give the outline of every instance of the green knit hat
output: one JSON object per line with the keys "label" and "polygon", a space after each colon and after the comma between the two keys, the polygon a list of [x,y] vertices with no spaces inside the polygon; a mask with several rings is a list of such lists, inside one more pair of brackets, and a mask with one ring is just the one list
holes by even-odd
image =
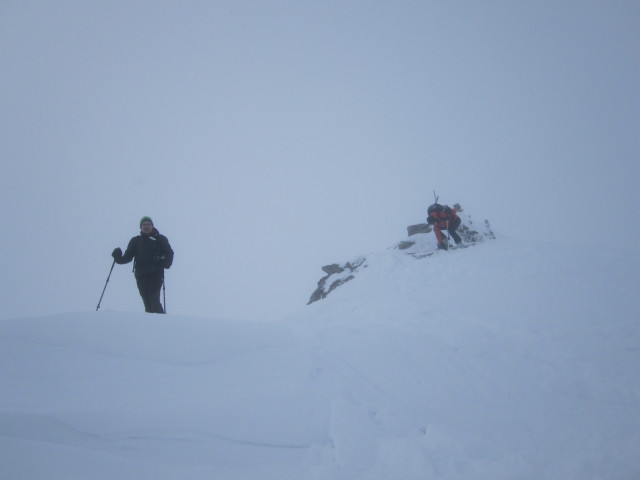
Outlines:
{"label": "green knit hat", "polygon": [[140,220],[140,227],[141,227],[143,222],[148,221],[153,225],[153,220],[148,216],[143,216]]}

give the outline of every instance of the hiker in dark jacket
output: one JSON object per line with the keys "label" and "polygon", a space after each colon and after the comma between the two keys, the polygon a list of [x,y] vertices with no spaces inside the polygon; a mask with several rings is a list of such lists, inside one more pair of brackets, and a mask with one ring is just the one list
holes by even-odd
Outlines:
{"label": "hiker in dark jacket", "polygon": [[117,264],[126,264],[134,260],[134,270],[137,286],[145,307],[145,311],[149,313],[165,313],[160,298],[160,293],[164,280],[164,268],[168,269],[172,265],[174,254],[167,238],[159,233],[150,217],[145,216],[140,221],[141,234],[130,240],[124,254],[120,248],[113,249],[112,256]]}
{"label": "hiker in dark jacket", "polygon": [[453,238],[456,244],[460,244],[462,240],[456,230],[461,224],[461,220],[456,211],[448,206],[435,203],[428,208],[427,224],[433,225],[434,233],[438,243],[438,248],[446,250],[448,249],[448,244],[442,232],[443,230],[447,230],[452,238]]}

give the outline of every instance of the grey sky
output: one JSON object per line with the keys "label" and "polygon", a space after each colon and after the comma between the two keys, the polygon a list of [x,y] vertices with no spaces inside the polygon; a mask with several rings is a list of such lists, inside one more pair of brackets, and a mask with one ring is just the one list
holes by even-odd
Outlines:
{"label": "grey sky", "polygon": [[[458,2],[402,1],[4,1],[0,6],[0,181],[3,265],[0,281],[0,317],[93,309],[106,279],[114,246],[125,247],[141,216],[150,214],[176,250],[175,264],[167,275],[167,304],[169,312],[220,316],[277,318],[304,304],[322,274],[320,266],[386,247],[405,236],[407,225],[423,221],[435,188],[444,203],[461,202],[471,213],[491,220],[495,230],[507,236],[603,244],[636,239],[640,229],[631,219],[640,171],[637,158],[640,147],[640,3],[628,1]],[[129,266],[116,266],[102,308],[142,310]]]}

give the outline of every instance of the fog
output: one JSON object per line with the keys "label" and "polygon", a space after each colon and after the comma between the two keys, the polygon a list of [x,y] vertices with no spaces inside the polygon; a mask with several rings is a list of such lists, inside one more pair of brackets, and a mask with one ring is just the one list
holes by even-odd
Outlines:
{"label": "fog", "polygon": [[[2,267],[0,281],[0,318],[95,309],[111,265],[110,252],[138,233],[139,218],[148,214],[176,252],[174,265],[166,274],[167,312],[235,318],[280,318],[305,305],[325,265],[389,246],[406,236],[406,226],[423,221],[435,189],[443,203],[460,203],[480,219],[488,218],[497,233],[514,238],[537,238],[557,242],[594,243],[606,248],[637,239],[640,229],[632,217],[640,169],[640,3],[619,1],[610,2],[244,1],[117,1],[105,2],[20,0],[0,4],[0,198]],[[102,310],[142,311],[130,265],[115,266],[101,306]]]}

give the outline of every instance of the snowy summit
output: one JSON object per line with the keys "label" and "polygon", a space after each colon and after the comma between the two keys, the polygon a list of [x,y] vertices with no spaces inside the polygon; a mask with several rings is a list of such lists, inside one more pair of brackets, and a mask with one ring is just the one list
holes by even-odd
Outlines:
{"label": "snowy summit", "polygon": [[[640,263],[636,250],[609,250],[499,238],[469,247],[417,256],[411,248],[391,248],[365,255],[355,277],[319,300],[276,323],[100,311],[0,321],[0,479],[63,479],[372,480],[640,479],[640,392],[637,381],[640,368],[640,340],[638,329]],[[432,234],[422,233],[416,243],[427,242]]]}
{"label": "snowy summit", "polygon": [[[321,269],[327,274],[319,280],[316,290],[312,294],[308,303],[309,304],[322,299],[338,287],[354,278],[358,271],[368,267],[368,262],[366,256],[360,256],[353,260],[342,264],[325,265]],[[438,242],[432,233],[433,229],[428,223],[407,226],[407,230],[410,238],[399,242],[392,247],[401,250],[417,259],[424,258],[437,253],[438,247]],[[475,223],[469,214],[464,212],[460,204],[455,204],[454,207],[459,215],[461,223],[457,230],[462,242],[458,245],[451,241],[444,239],[447,244],[451,243],[450,249],[465,248],[490,239],[496,239],[487,219],[481,224]]]}

